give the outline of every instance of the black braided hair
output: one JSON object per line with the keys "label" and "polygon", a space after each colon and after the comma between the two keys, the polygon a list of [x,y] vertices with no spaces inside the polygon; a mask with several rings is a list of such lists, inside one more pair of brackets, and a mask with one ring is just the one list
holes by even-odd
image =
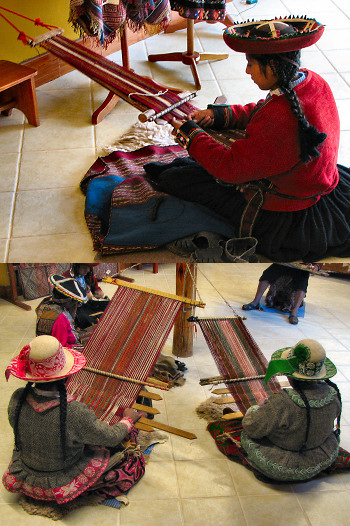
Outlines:
{"label": "black braided hair", "polygon": [[[87,285],[91,288],[93,281],[93,267],[89,265],[89,269],[86,275],[85,276],[85,281]],[[77,278],[75,277],[79,276],[79,268],[81,264],[79,263],[75,263],[71,265],[71,266],[73,273],[74,278]]]}
{"label": "black braided hair", "polygon": [[310,405],[308,400],[303,390],[302,389],[302,385],[299,381],[294,378],[293,379],[291,383],[291,384],[294,390],[298,392],[304,403],[305,404],[307,421],[306,422],[306,428],[304,441],[302,446],[300,450],[301,451],[305,450],[307,444],[307,440],[308,440],[311,421],[311,416]]}
{"label": "black braided hair", "polygon": [[67,441],[66,432],[67,405],[66,378],[62,380],[57,382],[57,386],[59,391],[60,397],[60,427],[61,443],[63,459],[67,458],[66,457],[66,443]]}
{"label": "black braided hair", "polygon": [[341,406],[340,412],[337,418],[337,428],[336,433],[339,437],[340,433],[340,421],[342,409],[342,403],[341,394],[339,389],[337,385],[329,379],[325,379],[325,382],[336,390],[338,399],[340,403],[340,408]]}
{"label": "black braided hair", "polygon": [[23,404],[25,401],[29,392],[33,382],[28,382],[23,390],[19,399],[16,406],[14,418],[14,433],[15,449],[18,451],[22,450],[21,449],[21,445],[20,443],[18,429],[20,412]]}
{"label": "black braided hair", "polygon": [[296,93],[291,84],[300,68],[300,50],[277,54],[255,55],[248,55],[259,63],[264,73],[268,64],[278,79],[279,87],[283,92],[289,102],[292,112],[298,120],[298,126],[300,149],[300,159],[305,163],[310,162],[314,157],[318,157],[320,154],[317,147],[324,142],[327,136],[325,133],[319,131],[309,123],[305,116]]}

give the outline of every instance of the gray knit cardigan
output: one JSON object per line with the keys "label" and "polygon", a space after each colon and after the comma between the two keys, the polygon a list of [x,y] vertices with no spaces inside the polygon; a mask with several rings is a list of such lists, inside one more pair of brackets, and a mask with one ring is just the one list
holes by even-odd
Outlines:
{"label": "gray knit cardigan", "polygon": [[341,406],[334,388],[327,385],[324,381],[303,383],[303,390],[309,401],[310,407],[310,429],[306,445],[304,445],[307,419],[305,404],[299,394],[294,389],[286,389],[279,393],[270,396],[265,405],[251,407],[244,417],[241,443],[248,455],[248,461],[261,472],[271,478],[278,480],[309,480],[331,465],[337,457],[339,446],[339,440],[334,431],[334,422],[341,410]]}

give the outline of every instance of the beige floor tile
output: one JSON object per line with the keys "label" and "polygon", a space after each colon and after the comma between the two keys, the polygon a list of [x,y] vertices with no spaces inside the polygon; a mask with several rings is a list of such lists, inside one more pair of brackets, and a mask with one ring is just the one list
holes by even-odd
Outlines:
{"label": "beige floor tile", "polygon": [[204,460],[195,460],[189,461],[183,460],[175,462],[176,469],[178,480],[180,496],[182,498],[217,497],[236,495],[236,491],[231,478],[227,460],[224,457],[222,460],[218,459]]}
{"label": "beige floor tile", "polygon": [[82,149],[70,149],[50,151],[28,152],[23,153],[21,160],[20,177],[18,191],[29,190],[43,189],[47,188],[78,187],[83,176],[90,167],[96,160],[95,148],[84,148]]}
{"label": "beige floor tile", "polygon": [[[23,138],[23,132],[24,128],[22,116],[20,119],[18,118],[12,120],[5,123],[0,119],[0,154],[18,153],[21,151]],[[12,117],[8,117],[8,119],[12,119]]]}
{"label": "beige floor tile", "polygon": [[140,524],[144,526],[169,526],[171,525],[182,526],[183,524],[179,503],[176,499],[172,500],[157,500],[154,498],[146,503],[142,501],[134,502],[131,503],[120,511],[120,526],[134,526]]}
{"label": "beige floor tile", "polygon": [[18,153],[11,153],[7,154],[0,154],[0,192],[12,192],[16,190],[17,182],[17,177],[19,161],[20,157]]}
{"label": "beige floor tile", "polygon": [[268,484],[259,482],[253,473],[243,466],[233,461],[228,461],[228,465],[234,484],[237,495],[242,497],[247,496],[265,496],[273,494],[290,493],[292,487],[288,484]]}
{"label": "beige floor tile", "polygon": [[147,504],[155,500],[163,500],[174,499],[178,497],[178,488],[174,463],[170,461],[159,461],[157,462],[150,462],[147,466],[145,474],[139,483],[133,487],[128,494],[130,502],[134,503],[146,500]]}
{"label": "beige floor tile", "polygon": [[181,437],[174,435],[170,436],[173,452],[174,460],[179,461],[187,461],[206,460],[210,463],[212,459],[222,460],[225,458],[221,452],[218,449],[213,439],[205,427],[203,430],[196,430],[197,439],[193,440],[185,440]]}
{"label": "beige floor tile", "polygon": [[4,263],[5,262],[8,260],[8,249],[9,243],[8,239],[0,239],[0,262]]}
{"label": "beige floor tile", "polygon": [[272,495],[266,496],[242,497],[240,500],[247,522],[247,526],[270,526],[273,524],[280,526],[289,526],[293,523],[293,526],[308,526],[308,521],[298,503],[297,498],[293,495]]}
{"label": "beige floor tile", "polygon": [[78,187],[71,187],[67,188],[61,188],[42,190],[18,192],[17,196],[12,236],[15,238],[28,236],[49,235],[67,233],[67,234],[76,233],[82,234],[86,233],[87,229],[84,218],[84,197]]}
{"label": "beige floor tile", "polygon": [[220,497],[200,499],[189,498],[185,498],[182,500],[182,504],[184,519],[186,526],[244,526],[247,524],[238,498],[234,496],[228,497]]}
{"label": "beige floor tile", "polygon": [[336,524],[347,525],[349,521],[349,516],[350,494],[348,491],[340,492],[324,492],[300,495],[298,497],[300,503],[306,514],[306,515],[312,526],[326,526],[331,523]]}
{"label": "beige floor tile", "polygon": [[348,72],[350,68],[349,63],[350,65],[350,50],[346,49],[341,51],[341,53],[337,50],[325,50],[324,53],[325,56],[330,62],[337,71],[341,73],[344,72]]}
{"label": "beige floor tile", "polygon": [[48,235],[29,237],[19,237],[11,240],[9,252],[8,261],[12,262],[25,261],[46,262],[50,260],[70,263],[73,254],[78,261],[94,261],[96,253],[93,250],[90,234],[76,233],[65,233],[67,234]]}
{"label": "beige floor tile", "polygon": [[[350,128],[349,120],[350,112],[350,99],[341,99],[336,101],[339,113],[340,121],[340,127],[341,131],[344,130],[349,130]],[[349,55],[349,60],[350,58],[350,53]],[[348,165],[350,163],[347,163],[347,167]]]}
{"label": "beige floor tile", "polygon": [[10,230],[11,226],[11,216],[13,205],[15,194],[12,192],[2,192],[0,195],[0,209],[2,212],[0,218],[0,238],[5,238],[9,237]]}
{"label": "beige floor tile", "polygon": [[344,50],[350,48],[350,29],[345,29],[339,28],[330,29],[328,26],[328,15],[327,17],[327,28],[322,37],[317,44],[319,49],[324,50]]}

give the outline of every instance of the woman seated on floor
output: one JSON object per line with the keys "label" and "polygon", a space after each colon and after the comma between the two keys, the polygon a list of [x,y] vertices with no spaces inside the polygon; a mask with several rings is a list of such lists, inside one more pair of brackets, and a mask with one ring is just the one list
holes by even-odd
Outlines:
{"label": "woman seated on floor", "polygon": [[80,342],[81,336],[75,324],[76,313],[79,305],[87,301],[87,298],[84,291],[77,280],[59,275],[50,275],[49,280],[53,286],[52,295],[42,300],[36,309],[37,320],[36,329],[36,336],[45,335],[51,335],[58,339],[63,346],[72,346]]}
{"label": "woman seated on floor", "polygon": [[73,278],[77,280],[87,297],[87,301],[78,305],[75,321],[76,325],[81,329],[84,329],[92,325],[96,324],[99,319],[108,305],[109,304],[109,300],[99,285],[93,271],[93,267],[99,265],[97,264],[74,263],[69,270],[64,273],[64,276]]}
{"label": "woman seated on floor", "polygon": [[277,264],[273,264],[263,271],[259,281],[255,296],[252,302],[243,305],[242,309],[247,311],[260,309],[260,301],[265,291],[269,288],[265,301],[266,307],[279,309],[282,312],[289,312],[289,323],[294,325],[298,324],[298,312],[303,303],[307,290],[309,278],[309,272],[298,268]]}
{"label": "woman seated on floor", "polygon": [[[267,98],[256,103],[210,106],[205,109],[192,112],[185,121],[173,118],[172,123],[176,139],[188,152],[190,157],[177,159],[171,163],[155,162],[143,166],[154,189],[206,207],[229,221],[235,229],[237,237],[252,236],[258,240],[257,252],[273,261],[285,262],[298,260],[313,261],[329,256],[350,257],[350,169],[337,164],[340,133],[339,115],[332,91],[324,79],[314,72],[300,67],[300,50],[317,42],[325,28],[314,19],[289,17],[274,20],[237,23],[224,31],[224,40],[231,49],[246,54],[246,72],[260,89],[267,92]],[[205,128],[245,130],[245,137],[238,139],[228,148],[217,142],[205,132]],[[186,239],[182,248],[191,244],[191,239]]]}
{"label": "woman seated on floor", "polygon": [[[337,373],[335,365],[327,358],[323,347],[315,340],[303,339],[293,347],[284,348],[274,352],[268,366],[265,379],[266,383],[275,374],[288,375],[291,387],[272,395],[259,406],[252,406],[240,422],[229,424],[219,434],[215,428],[219,423],[209,424],[208,428],[211,433],[215,432],[215,439],[219,448],[226,447],[225,452],[232,460],[236,460],[252,470],[259,479],[268,482],[280,482],[307,481],[319,475],[343,468],[349,468],[350,455],[339,446],[341,403],[340,393],[336,385],[328,379]],[[335,429],[333,424],[337,418],[337,424]]]}
{"label": "woman seated on floor", "polygon": [[7,379],[12,375],[27,382],[26,387],[18,389],[12,395],[8,409],[9,420],[14,432],[15,446],[10,464],[3,478],[3,484],[8,491],[15,493],[22,493],[34,499],[45,501],[52,501],[62,504],[73,500],[82,495],[94,493],[106,498],[120,495],[130,489],[144,474],[144,459],[140,452],[131,453],[127,460],[121,460],[122,443],[130,438],[134,443],[138,432],[133,425],[143,415],[130,408],[125,409],[121,420],[112,426],[99,420],[93,411],[84,404],[73,400],[66,392],[66,383],[69,377],[83,368],[86,362],[85,357],[76,350],[65,348],[53,336],[38,336],[22,349],[19,355],[12,360],[6,370]]}

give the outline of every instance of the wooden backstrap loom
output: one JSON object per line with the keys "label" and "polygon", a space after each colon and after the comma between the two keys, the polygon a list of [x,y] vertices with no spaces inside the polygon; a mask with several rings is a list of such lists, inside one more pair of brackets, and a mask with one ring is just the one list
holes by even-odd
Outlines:
{"label": "wooden backstrap loom", "polygon": [[[203,303],[179,296],[164,293],[108,277],[104,281],[118,285],[117,290],[100,320],[94,329],[83,351],[88,365],[69,380],[67,390],[70,395],[89,406],[101,420],[113,424],[119,421],[125,408],[132,407],[148,412],[159,413],[146,405],[143,409],[134,403],[140,394],[153,399],[161,399],[156,395],[142,391],[143,385],[148,384],[150,374],[173,326],[176,317],[185,303],[197,306],[204,307]],[[190,438],[197,438],[193,434],[167,426],[155,421],[142,418],[136,426],[149,430],[155,427]],[[152,383],[154,387],[167,388],[163,382]]]}
{"label": "wooden backstrap loom", "polygon": [[[0,15],[7,22],[19,33],[18,39],[24,43],[33,47],[40,46],[75,68],[108,90],[112,94],[116,95],[141,111],[139,118],[140,122],[155,121],[161,118],[169,123],[173,117],[184,121],[191,112],[198,110],[196,106],[188,102],[196,96],[196,92],[191,93],[177,88],[164,86],[150,78],[139,75],[130,69],[121,66],[76,42],[62,36],[63,29],[42,23],[39,19],[33,20],[0,6]],[[46,33],[33,38],[16,28],[1,12],[3,10],[31,21],[50,30]],[[237,138],[242,138],[244,132],[238,130],[221,132],[205,129],[213,138],[227,147]]]}
{"label": "wooden backstrap loom", "polygon": [[225,383],[228,389],[218,390],[216,394],[223,394],[229,391],[243,416],[251,405],[259,404],[270,395],[281,390],[279,382],[273,378],[266,384],[264,380],[268,362],[251,335],[240,316],[235,316],[228,318],[202,318],[192,317],[188,320],[198,323],[221,375],[217,377],[201,379],[200,385]]}

